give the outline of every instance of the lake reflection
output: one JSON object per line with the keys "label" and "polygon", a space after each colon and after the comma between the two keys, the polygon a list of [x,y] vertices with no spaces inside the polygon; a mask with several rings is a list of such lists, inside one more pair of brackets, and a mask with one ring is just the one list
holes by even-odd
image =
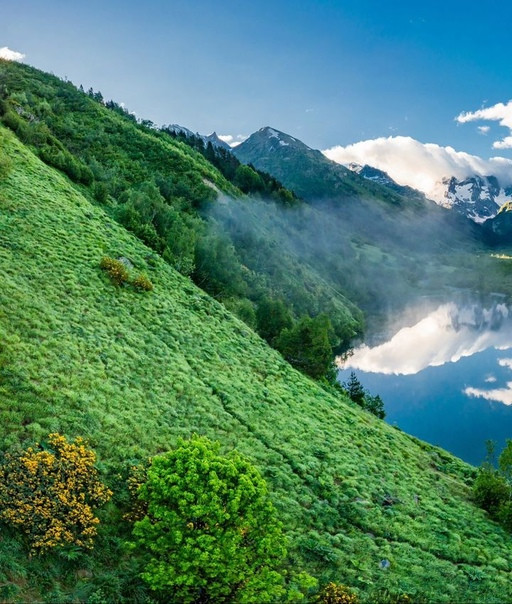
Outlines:
{"label": "lake reflection", "polygon": [[512,311],[497,298],[488,305],[470,304],[466,305],[444,304],[408,325],[396,330],[387,341],[374,346],[363,345],[354,350],[354,354],[345,361],[339,360],[340,369],[339,376],[340,381],[346,380],[351,370],[355,371],[362,384],[373,394],[380,394],[385,404],[387,421],[418,437],[446,448],[471,463],[479,464],[485,455],[485,439],[497,440],[499,449],[504,446],[506,438],[512,438]]}

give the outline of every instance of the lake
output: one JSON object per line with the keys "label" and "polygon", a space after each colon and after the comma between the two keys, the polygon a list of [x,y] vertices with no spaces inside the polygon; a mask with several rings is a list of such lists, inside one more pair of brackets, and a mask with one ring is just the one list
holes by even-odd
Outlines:
{"label": "lake", "polygon": [[379,394],[384,401],[386,413],[386,421],[417,437],[446,449],[472,464],[479,465],[485,457],[485,441],[489,439],[497,441],[497,452],[501,451],[507,438],[512,438],[512,309],[504,304],[500,295],[495,295],[486,302],[444,303],[431,308],[409,309],[404,315],[402,325],[396,321],[389,325],[385,335],[369,337],[366,343],[355,348],[352,355],[345,361],[339,360],[339,381],[345,381],[353,370],[363,386],[373,394]]}

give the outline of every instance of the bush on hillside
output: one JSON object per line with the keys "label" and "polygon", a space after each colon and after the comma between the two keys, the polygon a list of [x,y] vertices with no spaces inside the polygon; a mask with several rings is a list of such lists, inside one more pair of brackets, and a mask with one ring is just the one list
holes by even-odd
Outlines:
{"label": "bush on hillside", "polygon": [[180,440],[176,448],[166,454],[155,457],[147,471],[147,480],[138,490],[139,498],[147,504],[147,513],[143,519],[135,523],[133,533],[135,540],[134,546],[140,550],[147,560],[142,577],[152,589],[163,594],[172,601],[187,602],[231,601],[262,602],[278,601],[283,594],[283,578],[275,569],[281,562],[285,554],[284,539],[265,482],[255,467],[236,453],[225,456],[219,453],[220,445],[198,436],[186,441]]}
{"label": "bush on hillside", "polygon": [[384,419],[386,415],[383,402],[380,395],[371,395],[369,391],[365,390],[354,372],[352,371],[347,381],[342,383],[342,388],[351,400],[380,419]]}
{"label": "bush on hillside", "polygon": [[359,600],[355,593],[348,587],[344,585],[331,582],[322,589],[318,596],[317,600],[318,604],[357,604]]}
{"label": "bush on hillside", "polygon": [[30,447],[23,451],[4,454],[0,460],[0,520],[23,532],[32,552],[42,552],[56,547],[73,545],[86,548],[92,547],[99,520],[94,514],[94,509],[108,501],[113,493],[99,479],[98,471],[95,467],[96,455],[80,437],[69,443],[64,436],[55,433],[50,435],[46,446]]}
{"label": "bush on hillside", "polygon": [[136,277],[132,281],[132,286],[139,291],[153,291],[153,285],[150,279],[146,275],[141,273]]}
{"label": "bush on hillside", "polygon": [[476,503],[490,514],[492,518],[498,521],[508,530],[512,530],[512,440],[508,439],[506,446],[500,454],[496,469],[495,456],[495,443],[487,440],[487,456],[486,460],[479,469],[478,474],[473,485],[473,498]]}
{"label": "bush on hillside", "polygon": [[116,286],[120,286],[129,280],[129,273],[125,265],[119,260],[106,256],[102,258],[100,263],[100,267],[108,274],[111,280]]}

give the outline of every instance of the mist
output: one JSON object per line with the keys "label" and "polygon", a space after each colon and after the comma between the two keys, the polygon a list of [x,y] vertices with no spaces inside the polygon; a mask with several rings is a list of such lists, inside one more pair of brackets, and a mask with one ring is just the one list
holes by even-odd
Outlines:
{"label": "mist", "polygon": [[[478,240],[478,226],[431,202],[399,206],[372,199],[348,199],[285,207],[273,201],[250,198],[236,199],[224,197],[209,209],[210,228],[220,231],[230,238],[243,264],[253,271],[276,275],[293,267],[314,298],[315,280],[321,279],[334,300],[350,301],[364,312],[367,331],[374,333],[420,300],[434,299],[435,303],[450,302],[454,289],[493,290],[501,278],[491,279],[492,271],[479,271],[474,263],[473,253],[482,247]],[[308,312],[318,313],[326,303],[325,299],[311,304]],[[285,284],[279,293],[293,302],[293,292]]]}

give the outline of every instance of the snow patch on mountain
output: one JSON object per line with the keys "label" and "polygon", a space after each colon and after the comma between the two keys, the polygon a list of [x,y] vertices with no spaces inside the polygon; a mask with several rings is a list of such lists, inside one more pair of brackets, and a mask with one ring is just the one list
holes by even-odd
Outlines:
{"label": "snow patch on mountain", "polygon": [[[426,197],[445,207],[452,208],[478,222],[496,215],[502,205],[512,198],[512,160],[496,157],[486,160],[454,149],[433,144],[424,144],[409,137],[389,137],[364,141],[344,147],[339,146],[323,151],[327,157],[352,169],[355,164],[362,166],[367,165],[382,171],[396,184],[408,186],[424,193]],[[380,178],[379,184],[387,185]]]}

